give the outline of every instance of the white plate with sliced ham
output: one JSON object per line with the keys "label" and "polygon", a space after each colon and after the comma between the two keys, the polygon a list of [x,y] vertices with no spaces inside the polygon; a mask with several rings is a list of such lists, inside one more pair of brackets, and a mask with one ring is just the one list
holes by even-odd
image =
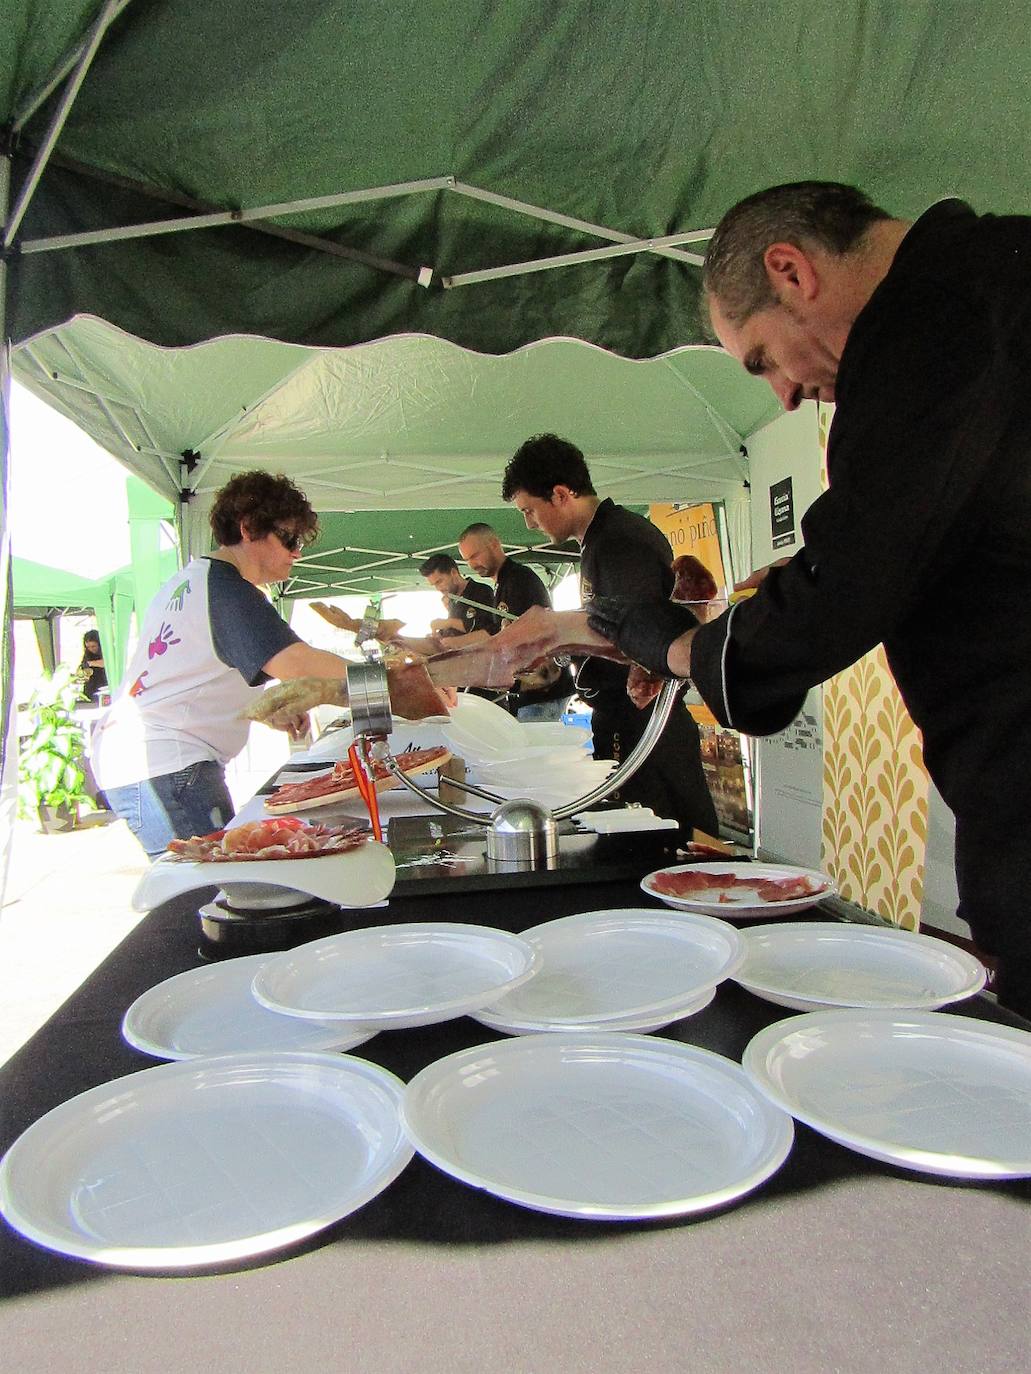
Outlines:
{"label": "white plate with sliced ham", "polygon": [[642,890],[674,909],[717,916],[725,920],[746,919],[769,919],[799,912],[836,893],[835,883],[821,872],[788,865],[748,862],[712,862],[674,866],[650,873],[641,882]]}
{"label": "white plate with sliced ham", "polygon": [[133,909],[145,912],[182,893],[207,886],[217,886],[227,891],[243,887],[265,893],[269,886],[305,893],[347,907],[365,907],[383,900],[393,888],[396,867],[388,846],[373,841],[366,831],[352,825],[336,827],[310,824],[291,816],[247,822],[223,831],[171,842],[170,851],[156,860],[144,873],[132,898]]}

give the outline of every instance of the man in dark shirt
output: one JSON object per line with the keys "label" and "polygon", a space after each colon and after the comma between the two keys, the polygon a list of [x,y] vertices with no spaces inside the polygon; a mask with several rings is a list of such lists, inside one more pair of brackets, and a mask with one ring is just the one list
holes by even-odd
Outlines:
{"label": "man in dark shirt", "polygon": [[[618,595],[648,600],[669,599],[674,583],[671,546],[661,532],[645,518],[597,496],[582,451],[567,441],[546,433],[525,441],[506,467],[501,494],[522,512],[528,528],[542,530],[557,544],[573,537],[581,544],[581,597],[585,604],[597,596]],[[650,757],[612,799],[619,801],[636,801],[679,823],[683,840],[690,840],[694,828],[715,836],[719,825],[702,769],[698,727],[684,706],[678,705]],[[592,655],[583,660],[575,683],[580,694],[591,707],[595,758],[623,761],[644,734],[650,712],[638,708],[627,695],[628,665]]]}
{"label": "man in dark shirt", "polygon": [[1031,1017],[1031,412],[1031,218],[977,215],[956,199],[937,203],[913,224],[893,218],[852,187],[803,182],[758,193],[728,212],[710,243],[703,277],[713,326],[725,348],[751,373],[765,377],[788,411],[807,399],[837,402],[828,447],[829,485],[801,522],[805,544],[788,563],[753,577],[758,594],[706,626],[686,630],[666,606],[605,607],[590,623],[646,668],[691,677],[721,722],[758,735],[783,729],[799,711],[805,692],[883,641],[892,672],[923,738],[926,767],[955,814],[959,909],[980,948],[997,959],[995,987],[1001,1003]]}
{"label": "man in dark shirt", "polygon": [[[478,522],[467,527],[459,537],[459,548],[463,558],[474,571],[495,580],[494,607],[508,615],[519,616],[532,607],[551,608],[551,598],[541,579],[529,568],[506,555],[495,530],[487,524]],[[559,721],[574,689],[570,669],[549,663],[519,677],[515,690],[509,694],[509,709],[522,721]],[[490,632],[495,633],[505,621],[499,617]]]}
{"label": "man in dark shirt", "polygon": [[463,577],[455,560],[449,554],[437,553],[426,559],[419,568],[420,573],[445,599],[447,618],[433,621],[431,625],[432,631],[445,637],[484,630],[490,633],[497,627],[497,619],[487,608],[493,606],[493,591],[487,583]]}

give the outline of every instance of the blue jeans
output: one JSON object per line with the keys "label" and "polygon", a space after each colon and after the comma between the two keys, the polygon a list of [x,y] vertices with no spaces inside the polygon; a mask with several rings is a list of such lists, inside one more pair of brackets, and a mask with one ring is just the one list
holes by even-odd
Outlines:
{"label": "blue jeans", "polygon": [[235,812],[226,784],[222,767],[214,761],[200,761],[176,772],[120,787],[105,789],[105,795],[112,810],[127,823],[149,857],[153,858],[164,852],[171,838],[188,838],[222,829]]}
{"label": "blue jeans", "polygon": [[516,718],[522,722],[549,722],[560,721],[567,705],[568,698],[560,698],[552,701],[525,705],[517,709]]}

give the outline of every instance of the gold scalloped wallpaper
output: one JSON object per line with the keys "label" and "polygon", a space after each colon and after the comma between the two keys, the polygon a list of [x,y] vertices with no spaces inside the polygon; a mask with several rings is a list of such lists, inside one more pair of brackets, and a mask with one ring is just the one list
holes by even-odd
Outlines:
{"label": "gold scalloped wallpaper", "polygon": [[[928,778],[923,762],[920,736],[903,703],[889,671],[881,646],[823,686],[824,748],[821,865],[836,882],[841,896],[901,927],[916,930],[920,924],[928,818]],[[819,406],[819,434],[824,457],[832,410]]]}

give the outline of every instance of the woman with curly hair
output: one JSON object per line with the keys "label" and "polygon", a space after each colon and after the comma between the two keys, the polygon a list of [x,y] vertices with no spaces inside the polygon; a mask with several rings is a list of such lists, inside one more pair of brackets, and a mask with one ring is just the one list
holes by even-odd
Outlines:
{"label": "woman with curly hair", "polygon": [[[279,615],[260,588],[287,579],[299,554],[317,533],[317,516],[304,494],[286,476],[251,470],[233,477],[217,494],[209,517],[217,547],[211,553],[193,559],[158,591],[142,620],[137,648],[112,706],[98,727],[94,748],[94,772],[114,811],[125,819],[150,857],[162,853],[171,837],[188,838],[224,827],[234,810],[225,782],[225,765],[244,748],[250,723],[242,716],[268,680],[313,676],[338,679],[346,677],[347,660],[304,643]],[[294,736],[306,728],[306,716],[297,715],[281,723]]]}

